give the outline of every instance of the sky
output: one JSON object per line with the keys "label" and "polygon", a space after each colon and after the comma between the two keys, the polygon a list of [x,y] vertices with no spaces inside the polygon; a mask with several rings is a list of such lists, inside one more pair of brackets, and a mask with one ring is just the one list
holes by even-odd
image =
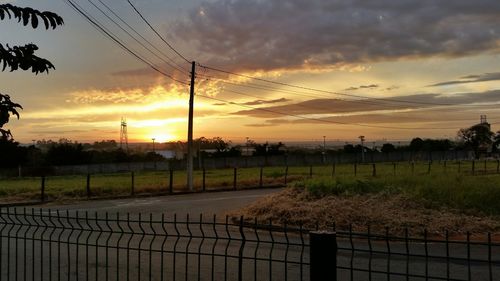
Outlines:
{"label": "sky", "polygon": [[[7,1],[0,2],[56,12],[64,18],[65,24],[55,30],[31,29],[11,20],[0,21],[0,43],[9,45],[35,43],[40,47],[38,55],[50,60],[57,69],[36,76],[29,72],[0,72],[0,91],[24,106],[19,120],[12,119],[8,126],[17,141],[29,143],[33,140],[66,138],[83,142],[120,139],[120,119],[126,117],[130,142],[169,141],[186,140],[191,60],[196,62],[194,137],[218,137],[243,143],[247,137],[258,142],[283,141],[345,140],[354,140],[363,134],[367,141],[386,140],[407,140],[414,137],[431,138],[455,138],[458,130],[478,123],[481,115],[486,115],[494,131],[500,130],[500,3],[496,0],[385,0],[373,1],[351,0],[236,0],[186,1],[130,0],[155,29],[180,55],[176,54],[145,23],[125,0],[86,0],[74,1],[128,48],[150,64],[146,64],[130,54],[95,28],[63,0]],[[113,20],[135,37],[131,37],[116,25]]]}

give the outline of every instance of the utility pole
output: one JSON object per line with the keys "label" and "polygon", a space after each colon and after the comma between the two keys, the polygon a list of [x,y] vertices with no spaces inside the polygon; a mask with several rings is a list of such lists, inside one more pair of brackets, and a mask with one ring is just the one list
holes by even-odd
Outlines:
{"label": "utility pole", "polygon": [[153,155],[152,155],[154,159],[154,168],[156,171],[157,167],[156,159],[155,150],[155,138],[152,138],[152,145]]}
{"label": "utility pole", "polygon": [[249,137],[246,137],[246,155],[248,158],[249,154]]}
{"label": "utility pole", "polygon": [[194,97],[195,75],[195,63],[193,60],[192,65],[191,77],[190,90],[189,106],[188,129],[188,141],[187,162],[187,186],[189,191],[193,191],[193,117]]}
{"label": "utility pole", "polygon": [[359,136],[360,142],[361,140],[361,145],[362,159],[362,163],[364,163],[365,162],[364,147],[365,136]]}
{"label": "utility pole", "polygon": [[326,136],[323,136],[323,149],[322,153],[323,157],[322,158],[324,164],[326,161]]}

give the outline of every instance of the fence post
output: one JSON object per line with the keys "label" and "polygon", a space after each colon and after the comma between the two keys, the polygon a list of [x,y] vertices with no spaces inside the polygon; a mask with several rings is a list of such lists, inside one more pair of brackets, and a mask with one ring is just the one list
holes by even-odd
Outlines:
{"label": "fence post", "polygon": [[42,176],[41,179],[41,202],[44,202],[45,200],[45,176]]}
{"label": "fence post", "polygon": [[372,176],[375,177],[376,177],[376,165],[374,162],[372,165]]}
{"label": "fence post", "polygon": [[486,175],[487,171],[487,160],[484,160],[484,172]]}
{"label": "fence post", "polygon": [[412,175],[414,175],[415,165],[415,164],[412,160],[411,167],[411,171]]}
{"label": "fence post", "polygon": [[444,173],[447,173],[447,162],[448,161],[444,160]]}
{"label": "fence post", "polygon": [[89,198],[91,197],[90,182],[90,174],[91,173],[87,174],[86,183],[86,187],[87,197]]}
{"label": "fence post", "polygon": [[288,166],[286,166],[285,171],[285,178],[284,176],[285,185],[287,185],[288,170]]}
{"label": "fence post", "polygon": [[131,196],[134,196],[135,192],[135,175],[133,171],[131,171]]}
{"label": "fence post", "polygon": [[357,163],[354,163],[354,175],[357,176]]}
{"label": "fence post", "polygon": [[233,189],[236,190],[237,188],[237,169],[235,166],[233,174]]}
{"label": "fence post", "polygon": [[173,181],[174,171],[175,170],[171,169],[169,171],[169,193],[172,194],[173,194]]}
{"label": "fence post", "polygon": [[473,160],[472,163],[472,175],[475,175],[475,160]]}
{"label": "fence post", "polygon": [[310,243],[310,281],[320,281],[324,280],[337,281],[337,249],[336,234],[335,232],[319,231],[314,231],[309,233]]}
{"label": "fence post", "polygon": [[202,172],[203,170],[202,185],[202,191],[205,192],[206,190],[206,170],[204,167],[203,169]]}
{"label": "fence post", "polygon": [[309,171],[309,178],[312,178],[313,176],[313,167],[311,164]]}
{"label": "fence post", "polygon": [[259,187],[263,187],[263,168],[261,165],[260,170],[260,176],[259,183]]}
{"label": "fence post", "polygon": [[427,174],[430,174],[431,172],[432,161],[429,161],[428,165],[428,169]]}
{"label": "fence post", "polygon": [[396,162],[393,162],[393,172],[395,176],[396,174],[396,169],[397,165]]}

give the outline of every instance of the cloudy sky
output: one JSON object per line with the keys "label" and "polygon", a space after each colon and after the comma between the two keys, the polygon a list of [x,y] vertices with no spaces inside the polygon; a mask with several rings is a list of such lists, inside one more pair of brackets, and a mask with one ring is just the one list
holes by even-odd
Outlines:
{"label": "cloudy sky", "polygon": [[9,20],[0,21],[1,44],[17,44],[36,43],[40,46],[39,55],[50,59],[57,68],[49,74],[35,76],[28,72],[0,73],[0,91],[24,106],[20,120],[13,120],[8,125],[17,140],[28,143],[32,140],[68,138],[73,140],[88,141],[119,138],[120,118],[127,117],[129,138],[134,141],[148,141],[153,137],[160,141],[186,139],[188,96],[190,61],[194,60],[202,66],[197,66],[195,109],[195,137],[221,137],[241,143],[247,136],[257,141],[294,140],[353,140],[362,134],[369,140],[404,140],[418,136],[423,137],[454,138],[458,129],[478,123],[480,114],[486,114],[495,131],[500,127],[500,62],[500,0],[456,0],[452,1],[410,0],[363,1],[359,0],[239,0],[185,1],[131,0],[163,38],[179,52],[179,56],[151,31],[125,0],[98,0],[74,1],[106,30],[131,50],[163,73],[159,73],[130,54],[91,25],[63,0],[17,1],[0,2],[53,11],[64,17],[65,25],[55,30],[32,30]]}

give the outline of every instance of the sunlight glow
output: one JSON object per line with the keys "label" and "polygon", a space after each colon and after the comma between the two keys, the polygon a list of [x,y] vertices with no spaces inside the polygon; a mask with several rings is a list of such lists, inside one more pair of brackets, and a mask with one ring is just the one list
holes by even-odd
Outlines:
{"label": "sunlight glow", "polygon": [[148,136],[150,137],[146,137],[147,142],[148,141],[152,141],[153,137],[155,140],[155,142],[160,143],[174,141],[178,140],[178,137],[173,134],[165,133],[154,133],[150,135]]}

